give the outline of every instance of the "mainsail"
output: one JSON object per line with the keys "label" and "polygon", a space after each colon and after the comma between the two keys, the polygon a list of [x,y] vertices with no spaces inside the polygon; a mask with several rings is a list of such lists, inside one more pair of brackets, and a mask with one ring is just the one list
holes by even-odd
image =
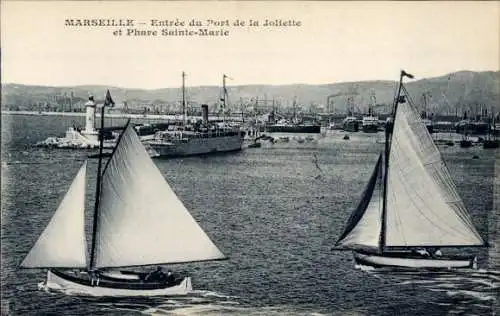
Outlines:
{"label": "mainsail", "polygon": [[387,191],[386,226],[386,246],[482,246],[484,242],[474,227],[463,202],[458,194],[450,174],[443,161],[440,154],[424,124],[410,104],[400,104],[397,109],[390,148]]}
{"label": "mainsail", "polygon": [[86,161],[78,172],[71,185],[51,220],[35,244],[21,264],[22,267],[29,268],[54,267],[77,268],[86,268],[86,246],[84,226],[84,214]]}
{"label": "mainsail", "polygon": [[381,228],[381,218],[383,202],[383,162],[382,155],[380,155],[361,200],[355,211],[349,220],[344,232],[338,240],[337,245],[343,247],[351,249],[363,248],[378,249],[379,245]]}
{"label": "mainsail", "polygon": [[132,127],[128,126],[123,133],[113,155],[110,159],[102,177],[102,187],[97,221],[95,247],[95,268],[131,266],[224,259],[224,255],[213,243],[192,217],[173,191],[149,156]]}

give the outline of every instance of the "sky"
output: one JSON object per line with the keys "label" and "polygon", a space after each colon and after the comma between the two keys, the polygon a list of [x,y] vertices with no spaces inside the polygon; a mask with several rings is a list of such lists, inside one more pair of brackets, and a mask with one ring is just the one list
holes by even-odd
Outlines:
{"label": "sky", "polygon": [[[43,1],[37,2],[1,1],[1,66],[2,83],[13,83],[54,86],[103,85],[118,87],[152,89],[181,86],[181,72],[186,72],[186,86],[220,85],[224,73],[229,76],[228,85],[309,83],[317,84],[369,80],[397,80],[400,69],[404,69],[420,78],[439,76],[459,70],[486,71],[499,71],[500,26],[500,2],[491,1],[485,2],[360,2],[315,2],[311,1],[243,2],[213,1],[202,2],[116,1]],[[151,20],[176,20],[188,22],[192,19],[201,21],[204,29],[210,20],[229,20],[230,26],[217,27],[211,24],[210,29],[229,31],[229,36],[162,36],[161,31],[166,28],[172,30],[177,27],[151,26]],[[65,26],[66,19],[133,19],[134,27]],[[300,26],[278,27],[262,26],[266,19],[287,21],[291,20],[300,21]],[[125,33],[130,29],[157,31],[158,36],[130,36]],[[184,26],[177,29],[195,31],[201,27]],[[236,19],[246,22],[246,26],[232,26]],[[247,26],[250,19],[260,22],[260,26]],[[121,29],[122,36],[112,34]]]}

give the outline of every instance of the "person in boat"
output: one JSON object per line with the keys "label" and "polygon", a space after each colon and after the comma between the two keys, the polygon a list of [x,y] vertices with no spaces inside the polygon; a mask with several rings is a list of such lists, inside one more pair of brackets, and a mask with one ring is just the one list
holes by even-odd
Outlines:
{"label": "person in boat", "polygon": [[93,286],[97,286],[99,285],[100,277],[100,272],[96,270],[97,271],[90,271],[89,274],[91,281],[91,285]]}
{"label": "person in boat", "polygon": [[431,257],[438,257],[442,256],[442,253],[439,248],[435,247],[436,248],[428,248],[428,252],[430,253]]}
{"label": "person in boat", "polygon": [[419,255],[425,257],[430,257],[430,254],[428,250],[424,248],[419,248],[415,250],[414,249],[414,253],[415,253]]}
{"label": "person in boat", "polygon": [[166,283],[169,284],[174,284],[176,280],[175,281],[175,277],[172,271],[170,270],[168,270],[166,278]]}
{"label": "person in boat", "polygon": [[166,280],[166,276],[164,272],[163,274],[162,267],[160,266],[158,266],[155,271],[150,272],[146,277],[145,280],[148,281],[154,281],[165,282]]}

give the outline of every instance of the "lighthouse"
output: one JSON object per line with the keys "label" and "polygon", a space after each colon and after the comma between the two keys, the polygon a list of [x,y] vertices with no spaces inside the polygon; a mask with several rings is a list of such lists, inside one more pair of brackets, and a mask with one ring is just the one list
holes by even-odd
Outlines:
{"label": "lighthouse", "polygon": [[95,122],[95,118],[96,104],[94,100],[94,98],[91,94],[88,101],[85,103],[86,111],[86,119],[85,130],[80,133],[86,138],[92,142],[97,142],[98,140],[98,133],[94,126]]}

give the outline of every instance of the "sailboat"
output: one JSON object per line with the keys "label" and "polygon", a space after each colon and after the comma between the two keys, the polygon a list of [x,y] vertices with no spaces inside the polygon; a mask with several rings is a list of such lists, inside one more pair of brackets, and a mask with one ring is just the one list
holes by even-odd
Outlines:
{"label": "sailboat", "polygon": [[[193,218],[171,188],[149,156],[132,126],[128,122],[101,174],[102,162],[102,145],[100,149],[96,190],[96,201],[94,210],[92,240],[89,258],[87,252],[84,224],[85,185],[87,161],[83,164],[51,220],[21,264],[25,268],[48,268],[45,287],[52,289],[67,290],[74,292],[96,296],[129,296],[184,295],[192,291],[191,277],[185,276],[164,279],[160,278],[149,278],[151,274],[126,270],[130,267],[182,263],[226,259],[223,253],[219,250]],[[109,91],[105,100],[111,99]]]}
{"label": "sailboat", "polygon": [[336,244],[336,250],[348,250],[353,251],[356,264],[363,267],[380,268],[384,267],[409,269],[474,268],[478,265],[475,255],[457,256],[444,256],[439,248],[458,247],[478,247],[487,245],[475,228],[463,202],[458,194],[449,172],[426,126],[413,106],[405,101],[409,96],[403,84],[403,77],[414,77],[402,70],[397,94],[393,106],[392,128],[386,128],[385,150],[380,155],[357,208],[352,214],[342,234]]}

